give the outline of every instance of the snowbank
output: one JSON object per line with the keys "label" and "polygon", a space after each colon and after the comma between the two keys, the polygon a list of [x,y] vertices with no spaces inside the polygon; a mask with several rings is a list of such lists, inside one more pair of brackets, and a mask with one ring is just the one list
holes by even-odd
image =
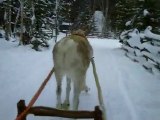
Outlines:
{"label": "snowbank", "polygon": [[123,43],[122,47],[127,51],[126,53],[126,57],[127,56],[133,60],[133,61],[138,62],[146,69],[152,73],[159,75],[160,71],[160,35],[155,34],[151,32],[152,28],[151,26],[148,26],[143,33],[139,33],[139,31],[137,29],[125,31],[123,32],[122,33],[120,37],[122,43]]}
{"label": "snowbank", "polygon": [[[160,89],[160,82],[158,78],[151,74],[145,71],[140,65],[133,62],[131,60],[124,56],[124,51],[120,49],[121,45],[118,40],[106,39],[93,38],[89,38],[89,41],[93,47],[94,53],[94,57],[98,75],[100,82],[101,87],[103,94],[105,106],[107,110],[107,119],[110,120],[159,120],[160,110],[160,97],[159,93]],[[50,47],[40,52],[35,51],[29,46],[18,46],[18,42],[8,42],[3,39],[0,39],[0,105],[0,120],[12,120],[16,118],[17,112],[16,104],[20,99],[24,99],[27,104],[46,76],[52,67],[53,66],[52,55],[52,49],[54,45],[54,40],[49,41]],[[80,101],[79,110],[93,110],[98,103],[97,92],[92,71],[92,66],[90,66],[87,72],[86,81],[91,90],[87,93],[82,93],[80,96]],[[54,74],[51,79],[47,85],[37,101],[36,100],[35,106],[43,106],[56,107],[56,82]],[[40,117],[29,115],[27,119],[30,120],[58,120],[61,118],[44,117]],[[64,101],[65,93],[66,81],[63,81],[63,87],[62,98]],[[70,99],[72,104],[73,91],[72,90]],[[58,40],[66,34],[58,36]]]}

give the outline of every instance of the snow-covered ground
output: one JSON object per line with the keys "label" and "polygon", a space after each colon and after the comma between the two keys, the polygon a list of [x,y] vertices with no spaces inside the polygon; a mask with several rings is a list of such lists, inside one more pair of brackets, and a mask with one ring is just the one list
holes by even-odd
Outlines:
{"label": "snow-covered ground", "polygon": [[[160,78],[153,75],[147,72],[143,67],[138,64],[133,62],[125,56],[123,51],[121,49],[121,44],[116,40],[108,39],[88,38],[94,50],[94,54],[97,71],[102,89],[107,115],[108,120],[159,120],[160,110]],[[53,41],[50,41],[51,47],[42,51],[43,52],[37,52],[33,50],[28,46],[18,46],[16,42],[8,42],[0,38],[0,120],[11,120],[15,119],[17,112],[16,104],[20,99],[24,99],[27,104],[49,72],[53,66],[52,59],[52,50],[54,43]],[[92,71],[92,66],[90,66],[87,73],[87,83],[91,90],[87,93],[81,93],[80,97],[80,101],[79,110],[93,110],[94,106],[98,105],[97,91]],[[44,106],[55,107],[56,103],[56,99],[55,90],[56,86],[54,74],[51,79],[40,96],[35,105],[40,105]],[[29,115],[27,120],[56,120],[52,117],[36,117]],[[65,85],[63,85],[63,90],[65,90]],[[71,102],[72,100],[72,93],[71,95]],[[59,118],[55,119],[58,120]],[[64,99],[64,93],[63,96]]]}

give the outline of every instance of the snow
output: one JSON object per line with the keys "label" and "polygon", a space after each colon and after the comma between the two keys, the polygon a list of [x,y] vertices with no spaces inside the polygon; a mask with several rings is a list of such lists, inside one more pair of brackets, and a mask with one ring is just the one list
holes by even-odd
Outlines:
{"label": "snow", "polygon": [[155,34],[151,32],[152,28],[153,27],[149,26],[145,29],[144,33],[146,37],[156,39],[154,40],[159,40],[160,42],[160,35]]}
{"label": "snow", "polygon": [[120,34],[120,39],[121,39],[123,43],[122,47],[126,50],[126,56],[130,58],[131,60],[139,62],[141,65],[147,67],[148,70],[154,74],[158,76],[160,76],[158,68],[159,68],[160,60],[160,46],[159,48],[160,42],[159,43],[160,37],[160,35],[156,34],[151,32],[152,28],[153,27],[149,26],[144,30],[146,31],[139,33],[139,31],[137,29],[129,30],[122,32],[121,36]]}
{"label": "snow", "polygon": [[147,9],[144,9],[143,14],[145,16],[146,16],[150,14]]}
{"label": "snow", "polygon": [[1,3],[5,0],[0,0],[0,4]]}
{"label": "snow", "polygon": [[125,24],[125,26],[130,26],[132,23],[132,21],[127,21]]}
{"label": "snow", "polygon": [[[121,45],[117,40],[109,39],[89,38],[89,41],[93,47],[96,67],[100,82],[103,94],[105,106],[107,110],[107,119],[110,120],[159,120],[160,108],[160,97],[159,93],[160,89],[160,78],[149,73],[139,64],[133,62],[124,55],[124,51],[121,49]],[[43,51],[39,52],[34,51],[30,46],[18,46],[18,42],[14,40],[15,42],[10,41],[8,42],[3,39],[0,39],[0,94],[0,120],[11,120],[15,119],[17,112],[16,104],[20,99],[24,99],[27,104],[36,91],[51,69],[53,65],[52,60],[52,49],[54,45],[54,40],[51,40],[49,44],[51,45],[49,49],[44,49]],[[91,90],[87,93],[81,93],[80,97],[80,101],[79,110],[93,110],[94,106],[98,105],[97,91],[92,71],[92,67],[90,64],[87,74],[87,82]],[[43,106],[56,107],[56,97],[55,90],[56,86],[54,74],[51,79],[40,96],[35,105]],[[27,119],[30,120],[55,120],[55,118],[49,117],[36,117],[29,115]],[[63,84],[63,100],[64,98],[65,88],[65,84]],[[59,39],[66,35],[62,34],[57,38]],[[73,94],[71,93],[71,99]],[[56,120],[60,120],[57,117]]]}
{"label": "snow", "polygon": [[33,25],[36,19],[34,14],[31,18],[31,22],[32,20],[31,24]]}
{"label": "snow", "polygon": [[95,11],[94,15],[93,16],[94,20],[95,28],[97,31],[95,32],[99,32],[101,34],[103,30],[105,19],[105,18],[102,11]]}
{"label": "snow", "polygon": [[128,42],[131,46],[140,46],[141,45],[139,31],[136,29],[134,29],[131,33],[127,34],[131,37]]}

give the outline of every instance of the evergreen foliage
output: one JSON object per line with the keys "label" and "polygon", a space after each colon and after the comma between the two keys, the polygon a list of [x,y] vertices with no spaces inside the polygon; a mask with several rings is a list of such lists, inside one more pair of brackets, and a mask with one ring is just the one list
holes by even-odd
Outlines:
{"label": "evergreen foliage", "polygon": [[[112,14],[111,15],[111,25],[113,30],[118,31],[122,31],[125,29],[129,29],[136,28],[140,30],[144,30],[147,26],[153,26],[153,31],[158,32],[159,30],[160,29],[156,27],[159,26],[160,26],[160,12],[159,14],[160,9],[158,5],[160,2],[155,0],[118,0],[116,3],[115,8]],[[126,26],[126,22],[130,22],[130,24]],[[147,10],[148,14],[144,15],[144,11],[145,13]]]}
{"label": "evergreen foliage", "polygon": [[59,4],[58,13],[59,19],[60,21],[73,22],[74,21],[74,17],[76,16],[72,16],[75,14],[76,10],[73,11],[72,9],[73,7],[74,0],[61,0]]}
{"label": "evergreen foliage", "polygon": [[[23,21],[25,22],[23,24],[24,28],[22,41],[23,40],[23,45],[28,44],[33,44],[33,46],[35,46],[40,45],[48,47],[47,40],[49,40],[52,36],[53,38],[53,30],[55,27],[55,22],[54,13],[55,3],[50,0],[24,0],[24,11],[23,15],[24,15]],[[21,24],[20,18],[21,18],[20,14],[18,15],[19,10],[20,12],[20,4],[19,0],[12,0],[11,5],[10,4],[11,8],[12,14],[11,12],[12,33],[14,33],[14,35],[18,35],[19,36],[21,31],[20,28],[20,22]],[[0,5],[2,6],[1,11],[4,11],[1,13],[3,17],[4,16],[5,10],[7,7],[8,6],[7,1],[5,1]],[[1,20],[1,24],[5,27],[6,27],[4,22],[5,21]],[[16,31],[14,31],[14,28],[16,28]],[[37,38],[35,39],[31,39],[33,38]],[[38,41],[36,43],[35,40]],[[3,19],[5,19],[4,17]],[[17,22],[16,20],[17,18]],[[32,47],[34,48],[36,47]]]}
{"label": "evergreen foliage", "polygon": [[123,44],[122,47],[126,52],[125,55],[129,58],[135,62],[137,62],[141,64],[146,70],[154,74],[158,71],[160,72],[160,35],[156,34],[154,34],[151,30],[151,26],[148,26],[143,33],[138,33],[140,32],[136,29],[131,30],[127,30],[123,32],[122,33],[120,37],[121,43]]}
{"label": "evergreen foliage", "polygon": [[125,23],[130,20],[130,19],[134,17],[134,15],[138,14],[141,8],[139,7],[142,7],[138,4],[135,3],[138,3],[134,0],[118,0],[115,5],[115,8],[112,14],[111,15],[111,21],[112,19],[111,24],[113,29],[120,30],[120,31],[124,29],[125,29]]}
{"label": "evergreen foliage", "polygon": [[159,12],[160,8],[156,6],[159,3],[155,0],[146,0],[142,1],[138,0],[131,4],[134,4],[128,8],[127,11],[120,9],[124,12],[125,11],[125,12],[129,11],[130,15],[128,16],[128,20],[123,18],[123,16],[119,10],[119,14],[122,18],[124,21],[116,22],[114,23],[119,26],[116,28],[123,31],[121,34],[120,38],[120,42],[124,45],[122,47],[126,52],[126,56],[128,57],[135,62],[137,62],[141,64],[145,69],[152,73],[157,73],[154,71],[160,71],[160,63],[159,59],[160,51],[160,20],[160,16]]}
{"label": "evergreen foliage", "polygon": [[86,26],[88,26],[86,27],[90,26],[91,12],[89,4],[90,4],[90,0],[86,1],[87,0],[61,0],[60,3],[58,12],[60,24],[63,20],[65,22],[72,23],[71,29],[76,29]]}
{"label": "evergreen foliage", "polygon": [[[50,0],[24,0],[24,20],[23,18],[25,31],[24,33],[25,39],[27,38],[30,40],[24,40],[24,44],[33,44],[37,43],[43,46],[48,46],[47,41],[53,36],[54,28],[57,27],[56,17],[58,13],[58,23],[60,24],[63,22],[71,23],[70,30],[75,29],[82,28],[89,31],[94,32],[95,30],[95,26],[92,18],[94,13],[96,9],[102,10],[105,14],[105,7],[107,7],[106,3],[108,2],[112,7],[108,7],[108,15],[106,21],[107,28],[108,28],[106,33],[109,34],[115,32],[115,34],[120,34],[120,32],[124,30],[128,30],[136,28],[140,31],[144,31],[145,28],[149,25],[153,27],[153,32],[159,34],[160,32],[160,1],[158,0],[108,0],[107,2],[103,0],[100,1],[96,0],[95,1],[89,0],[59,0],[58,9],[56,12],[55,9],[56,1]],[[9,5],[7,1],[10,1],[10,0],[4,0],[4,2],[0,4],[1,5],[0,10],[3,18],[5,11],[8,5],[11,6],[11,24],[12,32],[20,32],[20,26],[21,20],[20,22],[21,15],[17,16],[20,9],[20,5],[19,0],[11,0],[11,1],[11,5]],[[4,19],[0,18],[1,26],[7,27]],[[14,27],[16,27],[18,31],[14,31]],[[40,42],[32,42],[36,40]],[[106,36],[111,36],[110,34]],[[18,20],[16,20],[18,16]],[[111,30],[110,28],[111,25]]]}
{"label": "evergreen foliage", "polygon": [[37,51],[39,49],[37,48],[39,45],[48,47],[47,40],[49,40],[52,36],[53,38],[53,31],[55,23],[54,20],[53,15],[54,17],[54,10],[55,4],[50,0],[35,0],[33,6],[34,4],[34,12],[36,13],[33,13],[32,9],[30,9],[32,5],[32,1],[28,2],[26,2],[25,12],[26,16],[25,21],[26,30],[30,36],[31,36],[37,39],[34,39],[30,42],[35,46],[32,48],[36,48]]}

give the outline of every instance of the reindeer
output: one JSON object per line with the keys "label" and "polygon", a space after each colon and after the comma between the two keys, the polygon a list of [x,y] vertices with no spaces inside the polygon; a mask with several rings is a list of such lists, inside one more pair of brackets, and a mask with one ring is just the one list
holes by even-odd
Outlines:
{"label": "reindeer", "polygon": [[[68,36],[63,38],[55,44],[55,45],[53,49],[53,58],[55,71],[55,75],[57,84],[56,95],[57,93],[57,108],[65,108],[69,107],[70,104],[69,99],[71,87],[71,80],[73,83],[73,110],[78,110],[79,98],[80,93],[84,90],[88,92],[88,88],[86,84],[86,73],[90,63],[90,59],[92,58],[93,52],[92,48],[87,39],[85,35],[85,32],[81,30],[78,30],[73,32]],[[66,74],[67,82],[66,93],[66,97],[64,102],[62,105],[61,101],[62,83],[62,79]]]}

